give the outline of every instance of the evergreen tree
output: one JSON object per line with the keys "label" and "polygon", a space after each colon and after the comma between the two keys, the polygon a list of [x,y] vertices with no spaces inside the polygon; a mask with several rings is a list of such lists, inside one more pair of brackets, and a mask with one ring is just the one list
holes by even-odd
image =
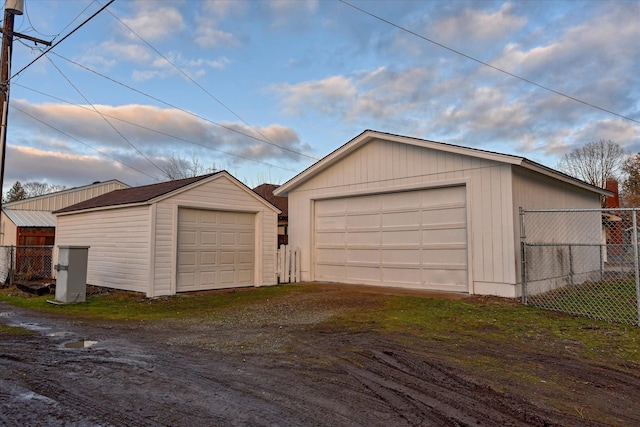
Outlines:
{"label": "evergreen tree", "polygon": [[15,183],[7,193],[4,202],[7,203],[24,199],[27,197],[26,193],[23,187],[19,181],[16,181]]}

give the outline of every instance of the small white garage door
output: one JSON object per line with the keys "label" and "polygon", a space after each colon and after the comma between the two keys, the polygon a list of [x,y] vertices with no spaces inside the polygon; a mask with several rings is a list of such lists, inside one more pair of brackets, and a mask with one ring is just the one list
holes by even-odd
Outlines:
{"label": "small white garage door", "polygon": [[227,212],[180,208],[178,220],[178,263],[177,292],[248,286],[254,284],[254,214],[248,213]]}
{"label": "small white garage door", "polygon": [[451,187],[324,200],[315,202],[315,281],[325,281],[468,292],[466,197],[465,186]]}

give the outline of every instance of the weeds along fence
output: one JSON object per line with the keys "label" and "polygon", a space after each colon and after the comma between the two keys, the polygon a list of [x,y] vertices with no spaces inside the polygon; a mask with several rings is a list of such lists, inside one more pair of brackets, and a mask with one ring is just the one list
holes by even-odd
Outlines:
{"label": "weeds along fence", "polygon": [[639,209],[620,209],[520,210],[522,297],[523,302],[538,307],[602,320],[640,325],[640,277],[638,235]]}
{"label": "weeds along fence", "polygon": [[9,285],[14,283],[14,281],[25,281],[41,279],[47,279],[52,277],[52,266],[53,246],[0,246],[0,283]]}

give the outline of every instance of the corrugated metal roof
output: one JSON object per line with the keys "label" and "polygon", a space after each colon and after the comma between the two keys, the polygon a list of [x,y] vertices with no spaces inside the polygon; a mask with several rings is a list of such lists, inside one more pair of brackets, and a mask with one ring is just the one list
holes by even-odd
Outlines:
{"label": "corrugated metal roof", "polygon": [[2,210],[14,224],[19,227],[56,227],[56,217],[49,212],[45,211],[26,210],[4,209]]}

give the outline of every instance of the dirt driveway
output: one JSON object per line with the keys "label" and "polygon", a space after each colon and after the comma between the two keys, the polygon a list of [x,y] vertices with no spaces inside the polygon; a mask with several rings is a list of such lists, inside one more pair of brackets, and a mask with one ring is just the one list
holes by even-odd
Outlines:
{"label": "dirt driveway", "polygon": [[[0,425],[147,426],[292,426],[313,425],[350,426],[458,425],[513,426],[537,425],[541,426],[640,425],[640,377],[629,370],[600,366],[562,354],[552,354],[511,347],[465,344],[387,333],[361,324],[356,330],[327,321],[343,311],[374,306],[386,297],[377,291],[355,292],[334,285],[228,311],[224,316],[173,319],[150,322],[111,322],[63,317],[22,310],[0,303],[0,322],[35,329],[36,334],[21,336],[0,334]],[[507,374],[523,361],[537,368],[548,381],[532,381]],[[482,369],[482,360],[502,357],[503,365],[497,369]],[[457,363],[456,354],[473,355],[479,364]],[[68,348],[69,344],[84,340],[96,342],[85,348]]]}

